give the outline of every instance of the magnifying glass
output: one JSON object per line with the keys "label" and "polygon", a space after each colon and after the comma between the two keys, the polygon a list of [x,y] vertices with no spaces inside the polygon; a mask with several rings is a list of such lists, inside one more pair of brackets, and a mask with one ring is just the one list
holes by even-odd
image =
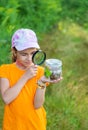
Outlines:
{"label": "magnifying glass", "polygon": [[39,50],[35,52],[32,57],[32,60],[35,65],[39,65],[43,64],[46,58],[46,53],[41,50]]}

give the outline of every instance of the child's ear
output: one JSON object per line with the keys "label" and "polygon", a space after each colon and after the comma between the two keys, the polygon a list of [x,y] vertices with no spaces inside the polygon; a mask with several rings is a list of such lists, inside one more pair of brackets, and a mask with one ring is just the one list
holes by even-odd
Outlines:
{"label": "child's ear", "polygon": [[12,47],[12,52],[15,57],[17,56],[17,50],[13,48]]}
{"label": "child's ear", "polygon": [[16,57],[17,56],[17,52],[15,51],[13,51],[13,55]]}

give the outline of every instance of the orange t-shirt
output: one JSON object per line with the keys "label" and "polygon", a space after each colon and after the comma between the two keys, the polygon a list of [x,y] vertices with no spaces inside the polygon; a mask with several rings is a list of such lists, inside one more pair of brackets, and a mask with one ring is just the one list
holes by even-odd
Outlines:
{"label": "orange t-shirt", "polygon": [[[37,109],[34,108],[33,103],[35,93],[37,86],[36,82],[44,73],[44,68],[39,66],[38,67],[38,72],[37,76],[36,76],[28,81],[22,89],[21,91],[15,100],[10,103],[11,104],[5,105],[4,119],[3,122],[3,130],[46,130],[46,113],[43,107],[43,105],[41,108]],[[3,65],[0,67],[0,77],[8,79],[11,87],[16,83],[25,72],[24,70],[20,70],[20,69],[16,67],[15,63],[11,64]]]}

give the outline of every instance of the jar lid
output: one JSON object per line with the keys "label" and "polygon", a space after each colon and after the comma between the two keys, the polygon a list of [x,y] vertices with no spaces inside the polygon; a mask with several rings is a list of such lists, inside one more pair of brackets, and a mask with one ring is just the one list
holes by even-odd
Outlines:
{"label": "jar lid", "polygon": [[48,59],[46,60],[45,61],[45,65],[54,66],[62,66],[62,61],[58,59]]}

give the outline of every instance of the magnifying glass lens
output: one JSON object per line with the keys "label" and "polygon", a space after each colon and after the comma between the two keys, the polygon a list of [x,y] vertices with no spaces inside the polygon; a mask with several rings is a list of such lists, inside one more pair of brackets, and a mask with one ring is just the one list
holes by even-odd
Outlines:
{"label": "magnifying glass lens", "polygon": [[44,52],[40,50],[36,51],[33,55],[32,60],[34,64],[39,65],[43,64],[46,58],[46,56],[45,52]]}

